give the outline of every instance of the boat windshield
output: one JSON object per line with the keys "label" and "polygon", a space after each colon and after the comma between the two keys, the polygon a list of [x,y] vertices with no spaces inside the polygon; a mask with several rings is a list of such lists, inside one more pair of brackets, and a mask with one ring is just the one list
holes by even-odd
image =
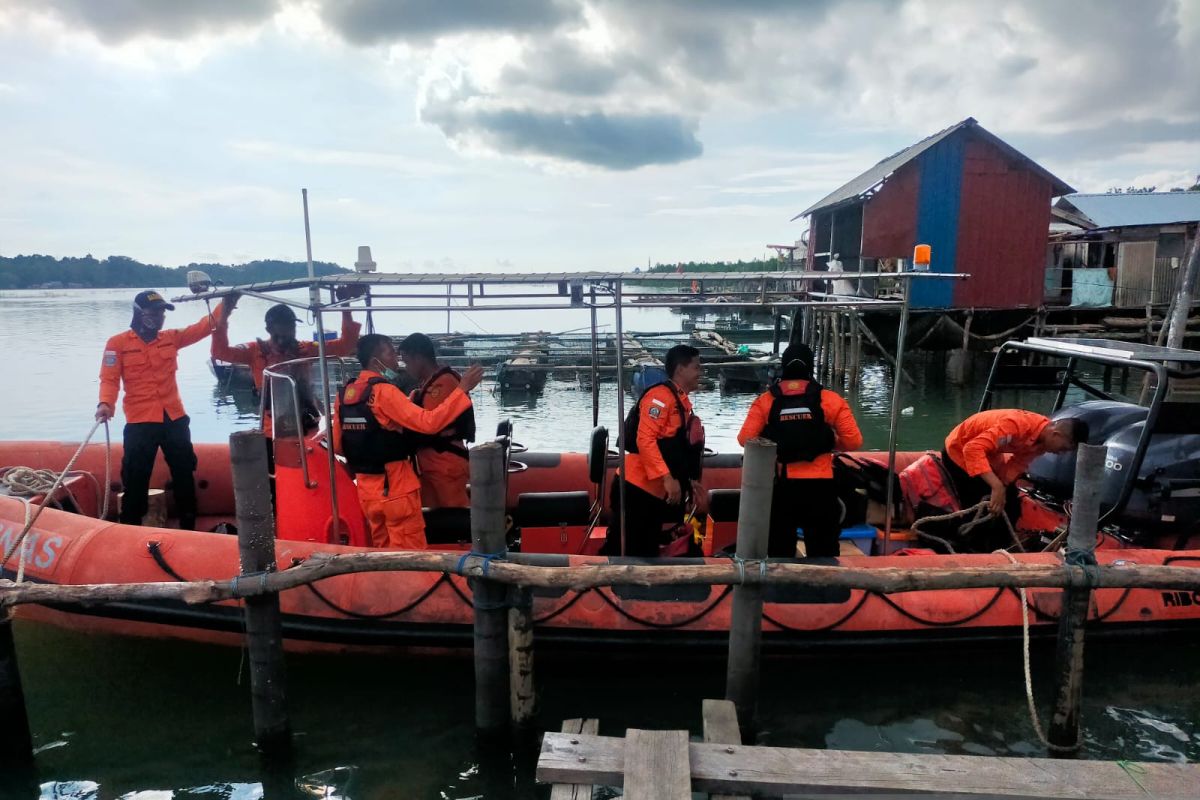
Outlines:
{"label": "boat windshield", "polygon": [[277,364],[264,371],[263,411],[269,409],[275,440],[297,440],[319,428],[324,428],[323,420],[327,418],[331,403],[335,401],[338,388],[356,376],[361,369],[357,360],[346,358],[326,358],[329,372],[329,396],[323,398],[319,359],[313,357],[293,360]]}

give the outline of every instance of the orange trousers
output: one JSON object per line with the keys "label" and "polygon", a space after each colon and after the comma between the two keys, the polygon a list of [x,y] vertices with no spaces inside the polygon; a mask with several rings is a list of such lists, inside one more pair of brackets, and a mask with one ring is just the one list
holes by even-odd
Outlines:
{"label": "orange trousers", "polygon": [[423,448],[418,455],[421,472],[420,479],[421,503],[428,508],[469,508],[470,503],[467,491],[467,485],[469,481],[469,463],[467,459],[453,453],[445,453]]}
{"label": "orange trousers", "polygon": [[409,463],[406,461],[388,465],[389,488],[386,495],[384,491],[385,482],[382,475],[359,475],[357,480],[360,505],[367,521],[370,541],[373,547],[410,550],[425,549],[427,545],[420,489]]}

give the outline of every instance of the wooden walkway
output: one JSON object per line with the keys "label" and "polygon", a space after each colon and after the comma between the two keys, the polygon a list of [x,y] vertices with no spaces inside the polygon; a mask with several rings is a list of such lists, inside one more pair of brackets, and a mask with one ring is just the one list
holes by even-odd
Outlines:
{"label": "wooden walkway", "polygon": [[592,786],[622,786],[628,800],[690,800],[693,791],[712,793],[713,798],[762,797],[898,796],[935,798],[1053,800],[1192,800],[1200,795],[1200,765],[1005,757],[932,755],[741,746],[732,702],[705,700],[704,705],[704,742],[690,742],[687,731],[649,731],[630,729],[624,739],[596,735],[596,720],[569,720],[562,733],[546,733],[537,768],[538,781],[554,784],[551,800],[590,799]]}

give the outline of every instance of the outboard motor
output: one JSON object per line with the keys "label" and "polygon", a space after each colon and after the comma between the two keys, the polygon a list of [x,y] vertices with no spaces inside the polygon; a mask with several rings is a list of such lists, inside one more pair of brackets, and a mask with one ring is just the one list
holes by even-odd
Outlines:
{"label": "outboard motor", "polygon": [[[1146,420],[1147,408],[1135,404],[1102,400],[1085,402],[1061,409],[1052,416],[1054,420],[1072,418],[1080,419],[1087,423],[1089,430],[1089,444],[1105,443],[1110,436],[1134,423]],[[1036,489],[1059,500],[1068,500],[1072,497],[1076,464],[1076,454],[1072,452],[1063,454],[1046,454],[1033,461],[1026,473]]]}
{"label": "outboard motor", "polygon": [[[1153,434],[1132,493],[1125,507],[1113,522],[1124,527],[1156,536],[1194,533],[1200,529],[1200,432],[1179,434]],[[1145,422],[1137,422],[1128,426],[1108,439],[1101,499],[1102,514],[1114,506],[1133,463],[1136,447],[1144,429]]]}

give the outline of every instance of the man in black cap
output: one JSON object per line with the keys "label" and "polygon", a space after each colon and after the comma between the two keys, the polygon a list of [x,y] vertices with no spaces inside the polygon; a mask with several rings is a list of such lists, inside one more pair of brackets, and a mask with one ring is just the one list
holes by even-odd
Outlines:
{"label": "man in black cap", "polygon": [[[279,303],[267,310],[264,322],[269,338],[235,346],[229,344],[227,318],[223,319],[214,332],[211,347],[212,358],[235,364],[244,364],[250,367],[255,390],[259,393],[263,392],[264,371],[277,364],[294,359],[317,357],[320,349],[316,342],[298,341],[296,335],[297,318],[291,307]],[[351,311],[343,311],[340,338],[325,342],[326,357],[342,357],[355,355],[361,325],[354,320]],[[264,431],[269,438],[272,434],[271,405],[266,403],[263,423]],[[228,311],[232,312],[234,303],[230,303]]]}
{"label": "man in black cap", "polygon": [[157,451],[161,447],[171,475],[176,508],[182,529],[194,528],[197,510],[194,478],[196,459],[190,436],[189,419],[183,407],[176,381],[178,350],[206,338],[228,313],[223,302],[213,313],[184,329],[162,330],[166,311],[176,308],[155,291],[142,291],[134,299],[130,329],[108,338],[102,359],[99,400],[95,416],[97,420],[111,420],[122,383],[125,391],[123,408],[126,419],[122,465],[123,500],[120,516],[121,523],[139,525],[147,510],[149,485]]}
{"label": "man in black cap", "polygon": [[788,346],[783,354],[781,379],[753,403],[738,437],[740,445],[761,435],[777,444],[777,475],[773,493],[767,554],[772,557],[796,557],[797,529],[802,528],[807,557],[836,557],[839,553],[841,511],[833,480],[833,450],[854,450],[862,446],[863,438],[847,402],[839,395],[822,387],[813,378],[814,357],[811,349],[801,342]]}

